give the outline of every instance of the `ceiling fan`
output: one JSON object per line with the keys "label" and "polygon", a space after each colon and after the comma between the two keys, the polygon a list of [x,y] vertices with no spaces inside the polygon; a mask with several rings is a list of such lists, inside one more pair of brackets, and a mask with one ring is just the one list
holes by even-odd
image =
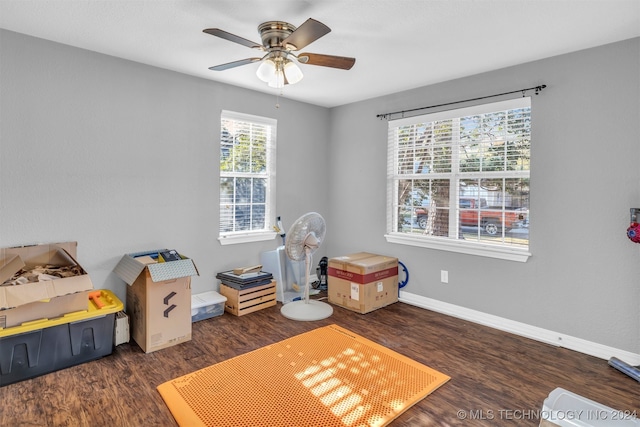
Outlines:
{"label": "ceiling fan", "polygon": [[220,71],[257,62],[261,62],[256,74],[263,81],[267,83],[270,87],[281,88],[288,84],[294,84],[300,81],[304,75],[296,63],[328,67],[347,70],[351,69],[355,63],[355,58],[311,53],[294,53],[329,33],[331,29],[319,21],[310,18],[298,27],[282,21],[268,21],[258,25],[258,31],[261,37],[262,43],[257,43],[238,36],[217,28],[203,29],[205,33],[261,51],[266,53],[261,57],[253,57],[209,67],[212,71]]}

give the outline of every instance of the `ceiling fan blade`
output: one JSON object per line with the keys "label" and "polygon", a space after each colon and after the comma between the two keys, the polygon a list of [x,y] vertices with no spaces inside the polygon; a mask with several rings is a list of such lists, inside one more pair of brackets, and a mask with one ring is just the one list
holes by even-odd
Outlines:
{"label": "ceiling fan blade", "polygon": [[297,50],[301,49],[325,35],[332,30],[324,24],[316,20],[309,18],[292,33],[282,41],[282,45],[287,48],[292,45],[292,50]]}
{"label": "ceiling fan blade", "polygon": [[298,59],[299,63],[321,66],[336,68],[347,70],[351,69],[355,63],[356,59],[354,58],[310,53],[302,53],[298,55]]}
{"label": "ceiling fan blade", "polygon": [[263,58],[249,58],[241,60],[240,60],[215,66],[209,67],[210,70],[217,71],[221,71],[240,66],[249,64],[255,62],[259,61]]}
{"label": "ceiling fan blade", "polygon": [[217,28],[213,28],[209,29],[204,29],[203,32],[208,34],[222,38],[226,40],[240,44],[248,47],[253,48],[264,50],[264,48],[262,45],[238,36]]}

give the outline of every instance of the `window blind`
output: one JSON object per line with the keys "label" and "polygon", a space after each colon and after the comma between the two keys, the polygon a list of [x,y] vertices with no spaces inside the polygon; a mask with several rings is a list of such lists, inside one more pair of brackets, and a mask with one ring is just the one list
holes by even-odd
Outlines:
{"label": "window blind", "polygon": [[270,231],[270,220],[273,216],[275,195],[275,156],[276,120],[229,111],[222,111],[221,118],[220,153],[220,216],[219,231],[221,235],[262,231]]}
{"label": "window blind", "polygon": [[451,239],[462,245],[473,244],[494,245],[516,249],[528,250],[530,153],[531,149],[531,97],[524,97],[510,100],[439,112],[389,121],[388,133],[387,206],[387,233],[406,234],[413,239]]}

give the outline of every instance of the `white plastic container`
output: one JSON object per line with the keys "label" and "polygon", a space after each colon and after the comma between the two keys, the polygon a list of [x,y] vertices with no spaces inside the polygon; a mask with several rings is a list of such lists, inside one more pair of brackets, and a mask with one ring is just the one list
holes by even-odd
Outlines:
{"label": "white plastic container", "polygon": [[227,299],[227,298],[215,291],[210,291],[208,292],[192,295],[191,300],[191,315],[192,323],[198,321],[222,315],[224,312],[224,305]]}
{"label": "white plastic container", "polygon": [[632,409],[623,409],[619,410],[611,408],[561,388],[557,388],[552,391],[544,402],[541,417],[554,425],[562,427],[640,427],[639,414]]}

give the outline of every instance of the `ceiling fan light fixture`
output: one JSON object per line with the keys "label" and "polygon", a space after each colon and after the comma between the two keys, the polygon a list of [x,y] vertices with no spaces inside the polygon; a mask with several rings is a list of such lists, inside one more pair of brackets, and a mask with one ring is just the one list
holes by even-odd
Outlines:
{"label": "ceiling fan light fixture", "polygon": [[272,79],[276,73],[276,65],[274,61],[270,59],[266,59],[261,63],[256,72],[257,77],[264,82],[269,83]]}
{"label": "ceiling fan light fixture", "polygon": [[257,77],[262,81],[267,83],[269,87],[280,89],[284,87],[287,84],[294,84],[302,80],[303,76],[302,72],[298,66],[291,60],[277,57],[279,58],[267,58],[261,63],[256,72]]}
{"label": "ceiling fan light fixture", "polygon": [[284,73],[286,77],[288,84],[295,84],[302,80],[303,74],[300,68],[294,62],[289,60],[284,66]]}
{"label": "ceiling fan light fixture", "polygon": [[279,89],[283,88],[285,84],[285,77],[282,69],[278,68],[275,72],[271,79],[269,81],[267,86],[275,88]]}

